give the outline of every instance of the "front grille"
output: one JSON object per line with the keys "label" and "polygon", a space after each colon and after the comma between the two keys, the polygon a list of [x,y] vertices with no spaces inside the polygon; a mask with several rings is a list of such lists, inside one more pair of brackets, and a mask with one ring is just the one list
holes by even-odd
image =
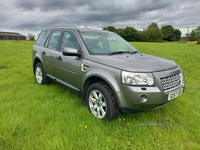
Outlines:
{"label": "front grille", "polygon": [[181,74],[179,74],[175,75],[166,77],[160,79],[161,81],[162,86],[164,91],[166,91],[172,89],[181,85],[181,79],[182,81],[181,76]]}

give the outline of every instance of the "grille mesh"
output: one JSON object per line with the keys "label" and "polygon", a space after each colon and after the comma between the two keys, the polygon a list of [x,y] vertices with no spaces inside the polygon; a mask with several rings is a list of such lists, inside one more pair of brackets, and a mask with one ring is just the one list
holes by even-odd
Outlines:
{"label": "grille mesh", "polygon": [[177,75],[166,77],[160,79],[161,81],[162,86],[164,91],[169,90],[173,88],[178,87],[181,83],[181,76],[182,75],[178,74]]}

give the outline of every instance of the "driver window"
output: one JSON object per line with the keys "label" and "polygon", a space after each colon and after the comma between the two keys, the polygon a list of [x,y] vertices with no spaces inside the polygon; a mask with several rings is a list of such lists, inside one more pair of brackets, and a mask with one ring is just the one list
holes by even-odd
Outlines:
{"label": "driver window", "polygon": [[71,48],[79,50],[79,46],[80,47],[77,39],[74,33],[69,31],[66,31],[63,36],[62,42],[61,45],[61,51],[63,51],[65,47]]}

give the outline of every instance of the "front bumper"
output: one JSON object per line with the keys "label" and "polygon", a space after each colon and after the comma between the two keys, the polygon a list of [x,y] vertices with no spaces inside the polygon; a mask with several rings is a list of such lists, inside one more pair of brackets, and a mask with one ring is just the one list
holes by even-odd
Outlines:
{"label": "front bumper", "polygon": [[[144,89],[146,88],[140,87],[131,87],[125,86],[123,89],[123,91],[118,92],[118,98],[120,99],[120,103],[119,107],[122,111],[126,112],[135,111],[149,111],[163,106],[172,101],[171,99],[169,102],[168,97],[169,93],[165,93],[164,92],[159,90],[159,88],[155,87],[147,87],[145,91]],[[146,102],[141,102],[140,99],[142,95],[146,95],[144,96],[148,99],[147,100]],[[184,86],[180,86],[180,87],[175,89],[172,91],[170,91],[170,93],[173,92],[177,91],[183,88],[184,90]]]}
{"label": "front bumper", "polygon": [[[122,84],[121,85],[121,92],[120,90],[117,94],[118,104],[122,111],[128,112],[133,111],[149,111],[163,106],[175,99],[169,100],[168,101],[169,94],[180,90],[183,89],[183,93],[185,88],[185,83],[184,76],[180,69],[176,69],[161,72],[157,72],[153,74],[155,78],[155,82],[154,86],[150,87],[146,86],[148,87],[140,86],[142,87],[136,86],[130,86]],[[168,89],[164,91],[163,84],[162,84],[160,79],[164,77],[168,77],[179,74],[180,73],[181,75],[181,79],[182,83],[176,87],[169,89]],[[141,98],[142,96],[145,97],[146,101],[141,102]]]}

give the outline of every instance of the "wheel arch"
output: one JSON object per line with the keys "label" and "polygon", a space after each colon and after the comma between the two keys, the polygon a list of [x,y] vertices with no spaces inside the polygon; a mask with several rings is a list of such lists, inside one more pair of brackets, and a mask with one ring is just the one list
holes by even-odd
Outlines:
{"label": "wheel arch", "polygon": [[41,63],[42,64],[41,60],[39,58],[35,58],[33,64],[33,72],[35,75],[35,66],[37,63]]}
{"label": "wheel arch", "polygon": [[101,76],[91,76],[89,77],[85,80],[85,81],[83,85],[83,90],[82,97],[83,103],[86,103],[86,93],[90,85],[97,82],[104,82],[110,87],[114,94],[116,98],[117,102],[118,103],[119,103],[118,98],[116,93],[120,90],[118,85],[116,81],[112,81],[115,79],[113,79],[110,81],[107,79]]}

